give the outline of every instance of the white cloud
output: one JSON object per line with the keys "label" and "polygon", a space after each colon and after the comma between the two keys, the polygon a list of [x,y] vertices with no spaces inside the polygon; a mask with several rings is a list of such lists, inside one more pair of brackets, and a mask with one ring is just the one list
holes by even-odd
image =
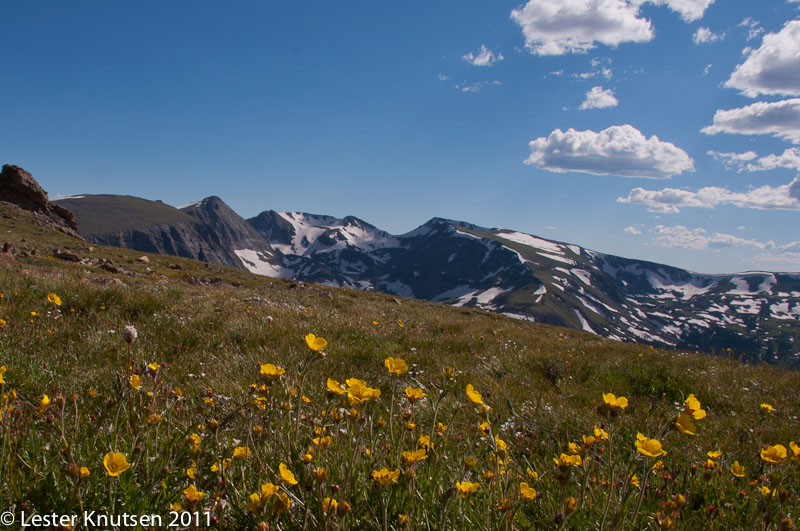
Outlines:
{"label": "white cloud", "polygon": [[479,92],[484,88],[491,85],[498,86],[502,85],[501,81],[495,80],[493,81],[483,81],[470,83],[464,82],[455,84],[455,88],[463,92],[468,92],[475,93]]}
{"label": "white cloud", "polygon": [[700,228],[690,229],[684,226],[670,226],[658,225],[652,230],[657,236],[652,240],[655,245],[663,247],[675,247],[699,250],[711,248],[719,248],[747,246],[762,250],[774,248],[774,242],[761,242],[754,240],[747,240],[729,234],[721,233],[708,234],[706,230]]}
{"label": "white cloud", "polygon": [[595,109],[614,107],[618,105],[618,100],[615,98],[613,90],[609,89],[604,90],[601,86],[596,86],[586,92],[585,99],[579,107],[580,110]]}
{"label": "white cloud", "polygon": [[706,65],[703,71],[703,76],[704,76],[708,75],[713,65],[712,63],[708,63],[710,64]]}
{"label": "white cloud", "polygon": [[772,154],[759,158],[755,152],[751,151],[743,153],[728,153],[713,151],[708,151],[707,154],[711,156],[716,160],[723,163],[727,169],[735,169],[739,172],[747,171],[749,172],[773,170],[779,168],[793,169],[800,170],[800,148],[788,148],[781,155]]}
{"label": "white cloud", "polygon": [[681,208],[714,208],[720,205],[730,205],[742,208],[765,210],[800,210],[800,176],[787,184],[774,187],[769,185],[765,185],[742,192],[733,192],[726,188],[720,187],[705,187],[695,192],[672,188],[667,188],[660,190],[648,190],[638,187],[631,190],[627,197],[618,197],[617,202],[621,203],[645,205],[649,212],[664,213],[679,213]]}
{"label": "white cloud", "polygon": [[437,77],[438,77],[438,80],[443,82],[448,81],[452,79],[452,77],[444,74],[439,73]]}
{"label": "white cloud", "polygon": [[800,143],[800,97],[776,102],[758,102],[745,107],[727,110],[717,110],[714,116],[713,125],[703,128],[701,132],[712,135],[719,133],[744,134],[749,135],[768,134],[789,140],[795,143]]}
{"label": "white cloud", "polygon": [[479,53],[475,55],[472,51],[462,56],[463,60],[475,66],[488,66],[490,67],[504,59],[504,56],[500,53],[496,54],[490,50],[485,45],[481,45]]}
{"label": "white cloud", "polygon": [[695,44],[699,44],[715,42],[725,37],[723,35],[717,34],[712,31],[708,28],[704,27],[700,27],[694,32],[692,39]]}
{"label": "white cloud", "polygon": [[532,53],[540,55],[560,55],[568,53],[584,53],[596,47],[597,43],[615,47],[626,42],[646,42],[653,39],[654,33],[650,20],[640,17],[640,9],[643,4],[665,5],[680,14],[683,20],[689,22],[700,19],[713,0],[529,0],[525,5],[511,12],[511,18],[521,26],[527,47]]}
{"label": "white cloud", "polygon": [[740,22],[738,26],[747,28],[748,32],[747,41],[759,38],[764,31],[760,26],[759,21],[755,20],[750,17],[747,17]]}
{"label": "white cloud", "polygon": [[612,126],[598,133],[590,130],[578,131],[570,129],[563,133],[560,129],[553,130],[548,137],[541,137],[529,142],[531,153],[525,163],[539,168],[558,173],[571,172],[578,172],[596,175],[609,175],[658,179],[665,179],[685,171],[694,171],[693,161],[686,152],[671,143],[660,141],[656,135],[647,138],[633,126],[627,125]]}
{"label": "white cloud", "polygon": [[[716,0],[649,0],[652,4],[661,5],[666,4],[672,10],[680,14],[682,19],[687,22],[692,22],[698,20],[703,17],[705,10]],[[639,0],[639,3],[646,3]]]}
{"label": "white cloud", "polygon": [[778,33],[769,33],[764,36],[760,47],[748,54],[746,60],[736,67],[729,80],[725,83],[724,87],[739,89],[745,95],[749,97],[755,97],[760,94],[771,95],[779,95],[800,96],[800,20],[794,20],[786,23]]}
{"label": "white cloud", "polygon": [[629,233],[633,235],[641,235],[642,233],[640,230],[633,226],[629,226],[623,229],[623,231],[627,233]]}
{"label": "white cloud", "polygon": [[647,42],[653,38],[654,34],[650,21],[639,17],[639,6],[627,0],[529,0],[524,6],[511,12],[511,18],[521,26],[527,47],[532,53],[540,55],[560,55],[568,53],[584,53],[596,47],[596,43],[615,47],[624,42]]}

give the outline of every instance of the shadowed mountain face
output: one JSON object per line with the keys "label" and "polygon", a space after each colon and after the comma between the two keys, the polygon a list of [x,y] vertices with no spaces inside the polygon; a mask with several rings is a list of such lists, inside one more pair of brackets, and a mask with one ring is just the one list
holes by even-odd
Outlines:
{"label": "shadowed mountain face", "polygon": [[92,242],[195,258],[267,275],[413,297],[452,305],[481,308],[523,319],[581,329],[610,338],[687,349],[714,351],[756,362],[763,361],[800,367],[800,346],[795,342],[800,330],[800,274],[757,272],[727,275],[703,275],[664,265],[607,255],[576,246],[503,229],[490,229],[436,217],[405,235],[391,235],[355,217],[337,218],[323,215],[266,211],[246,221],[215,196],[177,209],[159,202],[119,196],[85,196],[58,201],[76,214],[81,233]]}
{"label": "shadowed mountain face", "polygon": [[185,257],[241,269],[246,269],[241,258],[235,253],[236,249],[245,248],[252,249],[265,264],[276,257],[268,242],[244,220],[218,198],[211,197],[180,209],[162,203],[129,196],[103,195],[85,195],[61,199],[56,202],[74,212],[78,220],[78,229],[85,238],[94,243],[134,249],[142,251]]}

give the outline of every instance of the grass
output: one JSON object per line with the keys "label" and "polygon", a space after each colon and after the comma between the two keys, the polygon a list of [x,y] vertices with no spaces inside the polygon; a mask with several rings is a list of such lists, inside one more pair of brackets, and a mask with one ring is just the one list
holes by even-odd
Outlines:
{"label": "grass", "polygon": [[[731,528],[785,528],[797,512],[800,463],[790,455],[773,465],[760,456],[765,447],[799,441],[800,373],[763,366],[748,366],[713,356],[660,350],[602,339],[582,332],[521,322],[488,313],[374,294],[265,278],[179,258],[149,255],[149,264],[138,260],[139,253],[87,244],[34,226],[25,214],[3,205],[2,235],[19,250],[38,253],[0,260],[0,366],[5,367],[0,435],[0,506],[4,510],[66,514],[159,514],[169,523],[171,511],[199,513],[185,528],[205,527],[206,519],[219,528],[326,529]],[[697,435],[680,434],[674,422],[694,393],[707,415],[696,421]],[[650,458],[637,449],[637,432],[661,442],[667,455]],[[86,258],[85,263],[62,262],[48,255],[57,246]],[[603,409],[605,392],[628,398],[625,409]],[[323,355],[310,349],[304,338],[309,332],[328,340]],[[103,458],[118,459],[121,453],[129,467],[110,477]],[[385,358],[403,358],[408,372],[390,375]],[[329,390],[328,378],[343,383],[350,380],[350,396]],[[406,387],[422,389],[426,396],[412,404],[405,395]],[[471,383],[490,410],[472,401],[464,389]],[[267,362],[286,371],[272,378],[261,372]],[[129,344],[123,339],[126,325],[137,328],[137,339]],[[745,468],[742,479],[730,472],[735,461]],[[99,268],[110,259],[119,273]],[[59,295],[61,306],[47,300],[50,292]],[[582,436],[602,435],[590,445]]]}

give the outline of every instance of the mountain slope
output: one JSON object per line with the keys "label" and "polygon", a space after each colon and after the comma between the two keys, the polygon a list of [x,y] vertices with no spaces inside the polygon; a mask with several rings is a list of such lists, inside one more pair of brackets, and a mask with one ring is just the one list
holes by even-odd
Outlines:
{"label": "mountain slope", "polygon": [[523,319],[584,330],[605,337],[671,347],[723,352],[750,361],[765,361],[800,366],[795,336],[800,329],[800,274],[752,272],[732,275],[704,275],[669,266],[604,254],[577,246],[504,229],[488,229],[467,223],[435,218],[405,235],[392,236],[354,217],[339,219],[328,216],[267,211],[249,220],[283,255],[285,263],[299,280],[372,290],[448,304],[490,310]]}
{"label": "mountain slope", "polygon": [[339,218],[305,213],[266,211],[245,221],[216,196],[176,209],[158,202],[108,196],[85,196],[59,201],[76,214],[81,232],[92,242],[189,257],[239,268],[258,274],[418,298],[455,306],[484,309],[526,320],[580,329],[605,337],[669,347],[721,352],[750,361],[800,366],[799,346],[795,339],[800,329],[800,274],[753,272],[731,275],[702,275],[665,265],[619,257],[510,230],[479,227],[465,222],[434,218],[407,234],[392,235],[354,217]]}
{"label": "mountain slope", "polygon": [[244,269],[243,258],[239,255],[257,257],[260,263],[269,264],[276,260],[270,245],[246,222],[218,198],[212,197],[178,209],[158,201],[152,201],[129,196],[105,195],[83,195],[60,199],[56,203],[71,210],[78,219],[78,230],[88,241],[98,244],[129,248],[141,251],[179,256],[237,268]]}

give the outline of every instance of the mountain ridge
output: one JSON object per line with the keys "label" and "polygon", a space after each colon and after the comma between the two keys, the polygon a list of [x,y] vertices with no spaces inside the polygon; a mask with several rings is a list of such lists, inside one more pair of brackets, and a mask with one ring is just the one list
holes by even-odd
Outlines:
{"label": "mountain ridge", "polygon": [[[146,240],[163,240],[165,231],[174,237],[184,256],[235,267],[259,274],[417,298],[454,306],[479,308],[526,320],[580,329],[605,337],[677,348],[731,352],[750,362],[766,362],[800,366],[800,352],[794,338],[800,328],[800,273],[754,271],[729,274],[702,274],[655,262],[617,256],[508,229],[483,227],[467,222],[434,217],[405,234],[393,235],[353,215],[342,218],[327,215],[266,210],[246,221],[215,195],[174,210],[192,218],[191,228],[161,226],[139,231],[145,239],[88,237],[92,241],[151,251]],[[101,220],[114,215],[114,209],[98,203],[89,195],[60,201],[76,213],[80,228],[83,210],[93,210]]]}

